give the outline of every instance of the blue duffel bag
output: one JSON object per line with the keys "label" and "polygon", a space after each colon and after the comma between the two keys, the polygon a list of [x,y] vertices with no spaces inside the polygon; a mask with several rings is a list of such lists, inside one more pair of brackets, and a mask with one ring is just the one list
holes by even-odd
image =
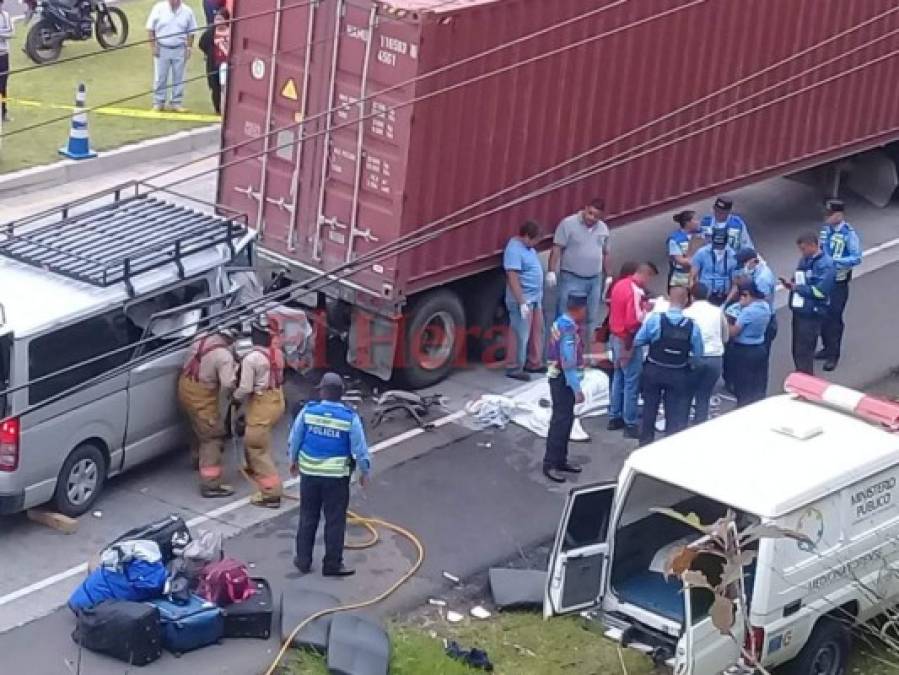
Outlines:
{"label": "blue duffel bag", "polygon": [[162,629],[162,643],[164,648],[176,655],[218,642],[224,637],[224,619],[222,611],[218,606],[196,595],[191,595],[187,603],[181,604],[164,599],[156,599],[148,602],[159,609]]}
{"label": "blue duffel bag", "polygon": [[166,580],[166,570],[161,561],[151,562],[140,560],[134,560],[117,569],[113,569],[101,566],[92,572],[75,590],[69,598],[68,605],[76,614],[81,610],[93,607],[107,600],[142,601],[161,596]]}

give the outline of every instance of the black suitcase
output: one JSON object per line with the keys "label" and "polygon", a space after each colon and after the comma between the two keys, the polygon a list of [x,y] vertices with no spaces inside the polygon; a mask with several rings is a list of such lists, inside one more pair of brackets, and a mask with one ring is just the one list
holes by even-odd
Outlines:
{"label": "black suitcase", "polygon": [[91,609],[83,610],[76,618],[76,627],[72,634],[72,639],[86,649],[107,655],[135,666],[144,666],[157,660],[162,652],[160,614],[156,608],[144,603],[114,600],[104,602]]}
{"label": "black suitcase", "polygon": [[273,598],[270,584],[263,578],[252,578],[251,582],[256,591],[248,600],[228,605],[223,608],[225,627],[224,637],[229,638],[252,638],[269,639],[271,632],[273,613]]}
{"label": "black suitcase", "polygon": [[184,548],[192,539],[190,532],[184,520],[178,514],[171,514],[165,518],[147,525],[134,528],[116,538],[112,544],[122,541],[142,539],[155,541],[159,546],[163,561],[166,565],[171,559],[182,552]]}

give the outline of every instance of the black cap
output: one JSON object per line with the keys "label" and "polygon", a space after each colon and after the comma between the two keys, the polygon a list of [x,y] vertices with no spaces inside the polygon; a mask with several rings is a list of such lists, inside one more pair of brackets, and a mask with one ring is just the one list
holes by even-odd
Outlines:
{"label": "black cap", "polygon": [[325,373],[316,387],[316,389],[330,388],[337,389],[343,389],[344,385],[343,380],[339,374],[331,371]]}
{"label": "black cap", "polygon": [[711,242],[714,247],[722,247],[727,244],[728,238],[728,233],[726,228],[716,228],[712,230],[711,238]]}
{"label": "black cap", "polygon": [[576,294],[573,293],[568,296],[566,307],[570,309],[582,308],[586,308],[588,303],[588,295]]}
{"label": "black cap", "polygon": [[825,201],[825,207],[828,211],[833,213],[845,211],[845,205],[843,201],[838,199],[830,199]]}
{"label": "black cap", "polygon": [[719,196],[714,203],[714,208],[726,211],[730,211],[733,206],[733,199],[729,197],[725,196]]}
{"label": "black cap", "polygon": [[757,252],[752,248],[747,247],[739,250],[736,254],[736,260],[738,264],[743,265],[747,262],[758,258]]}
{"label": "black cap", "polygon": [[764,295],[753,281],[748,281],[742,283],[738,285],[738,289],[740,293],[749,293],[752,297],[757,298],[763,298]]}
{"label": "black cap", "polygon": [[270,322],[267,315],[261,314],[255,318],[255,319],[251,324],[251,329],[265,334],[273,334],[273,327]]}

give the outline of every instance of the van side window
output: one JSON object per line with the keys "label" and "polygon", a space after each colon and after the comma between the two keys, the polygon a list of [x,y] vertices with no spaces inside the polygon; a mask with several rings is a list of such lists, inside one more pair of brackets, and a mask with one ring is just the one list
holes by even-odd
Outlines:
{"label": "van side window", "polygon": [[[125,317],[121,308],[56,329],[31,340],[29,346],[29,376],[31,380],[55,373],[86,360],[98,357],[130,344]],[[33,384],[29,386],[29,404],[35,404],[126,363],[130,357],[129,350],[124,350]]]}
{"label": "van side window", "polygon": [[614,498],[614,493],[609,490],[579,495],[573,502],[572,509],[568,522],[562,547],[562,551],[566,551],[596,544],[604,543],[607,539],[607,533],[611,511],[611,503]]}
{"label": "van side window", "polygon": [[[203,278],[166,291],[149,298],[144,299],[127,306],[126,313],[128,320],[131,342],[136,342],[141,339],[146,329],[152,324],[151,330],[154,335],[161,334],[165,335],[173,330],[177,322],[177,316],[163,322],[151,322],[152,318],[158,313],[167,311],[195,301],[209,297],[209,288],[207,280]],[[176,334],[166,337],[158,337],[143,347],[143,353],[151,351],[178,337]]]}

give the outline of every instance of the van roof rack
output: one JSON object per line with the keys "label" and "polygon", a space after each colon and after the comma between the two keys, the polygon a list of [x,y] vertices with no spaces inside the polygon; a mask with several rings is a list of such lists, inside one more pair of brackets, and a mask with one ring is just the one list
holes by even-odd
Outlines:
{"label": "van roof rack", "polygon": [[[131,277],[172,263],[176,264],[180,277],[184,275],[182,258],[225,243],[234,255],[236,242],[248,232],[245,219],[212,215],[156,199],[140,192],[139,185],[130,185],[105,193],[115,198],[112,202],[73,215],[73,204],[68,204],[25,220],[8,224],[0,232],[0,254],[19,261],[80,281],[106,288],[123,281],[132,294]],[[134,186],[134,194],[125,197],[121,194]]]}

